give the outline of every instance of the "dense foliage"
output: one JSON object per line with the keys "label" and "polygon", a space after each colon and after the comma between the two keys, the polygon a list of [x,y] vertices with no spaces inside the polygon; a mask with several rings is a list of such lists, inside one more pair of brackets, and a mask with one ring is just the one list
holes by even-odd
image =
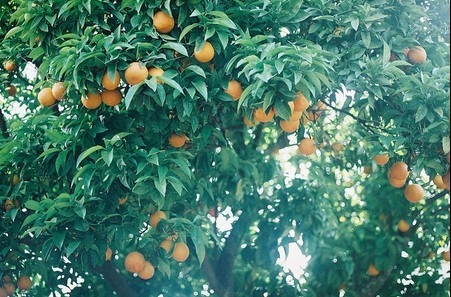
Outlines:
{"label": "dense foliage", "polygon": [[[114,290],[119,296],[340,296],[449,296],[449,192],[450,70],[449,1],[377,0],[250,0],[62,1],[0,0],[0,99],[0,175],[0,275],[3,279],[0,297],[14,284],[17,296],[47,296],[51,293],[70,296],[110,296]],[[301,276],[282,266],[279,253],[293,251],[296,244],[309,261]],[[156,269],[143,272],[144,262],[137,250]],[[26,282],[30,275],[31,289]]]}

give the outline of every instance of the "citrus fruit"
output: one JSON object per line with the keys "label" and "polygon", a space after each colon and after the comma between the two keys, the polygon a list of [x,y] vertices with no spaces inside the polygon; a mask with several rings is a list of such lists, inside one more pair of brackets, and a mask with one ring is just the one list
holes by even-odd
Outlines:
{"label": "citrus fruit", "polygon": [[185,243],[181,242],[177,242],[174,246],[173,253],[172,255],[173,259],[179,262],[184,262],[189,256],[189,249],[187,245]]}
{"label": "citrus fruit", "polygon": [[16,68],[16,66],[15,62],[11,60],[8,60],[3,63],[3,65],[5,70],[10,72],[15,70]]}
{"label": "citrus fruit", "polygon": [[390,176],[396,179],[401,180],[406,180],[409,175],[408,167],[406,163],[402,162],[397,162],[393,164],[390,169]]}
{"label": "citrus fruit", "polygon": [[255,110],[254,111],[254,121],[265,123],[271,121],[274,117],[275,113],[273,108],[270,109],[268,113],[267,113],[262,109],[264,108],[259,108]]}
{"label": "citrus fruit", "polygon": [[228,86],[225,92],[230,95],[233,99],[235,101],[239,99],[243,91],[241,84],[235,80],[233,80],[228,83]]}
{"label": "citrus fruit", "polygon": [[445,185],[443,181],[442,176],[438,175],[436,175],[433,180],[433,183],[436,185],[437,189],[444,189],[445,187]]}
{"label": "citrus fruit", "polygon": [[403,233],[407,232],[410,228],[410,226],[405,220],[401,219],[398,223],[398,230]]}
{"label": "citrus fruit", "polygon": [[167,217],[166,214],[162,211],[159,210],[154,213],[150,215],[150,223],[153,228],[157,228],[156,227],[160,221],[160,220],[165,219],[166,221]]}
{"label": "citrus fruit", "polygon": [[23,275],[18,279],[17,284],[18,288],[20,288],[22,290],[26,290],[30,289],[30,288],[32,284],[30,277],[26,275]]}
{"label": "citrus fruit", "polygon": [[298,93],[293,102],[294,102],[294,111],[297,111],[302,112],[306,111],[310,104],[309,102],[302,93]]}
{"label": "citrus fruit", "polygon": [[107,247],[105,254],[105,259],[106,261],[110,261],[112,257],[113,253],[113,252],[110,247]]}
{"label": "citrus fruit", "polygon": [[171,240],[165,240],[160,243],[160,247],[164,249],[167,252],[165,253],[169,253],[172,247],[173,243],[173,241]]}
{"label": "citrus fruit", "polygon": [[383,166],[388,163],[389,159],[389,155],[387,154],[380,154],[382,155],[378,155],[373,158],[373,159],[377,165]]}
{"label": "citrus fruit", "polygon": [[38,94],[38,100],[42,106],[48,107],[53,105],[54,103],[55,105],[56,100],[53,95],[52,93],[52,89],[50,88],[43,88]]}
{"label": "citrus fruit", "polygon": [[66,91],[67,88],[65,87],[63,82],[56,82],[52,87],[52,93],[53,97],[57,100],[62,100]]}
{"label": "citrus fruit", "polygon": [[212,44],[207,41],[199,50],[196,50],[195,48],[194,55],[196,59],[196,60],[202,63],[206,63],[212,60],[215,54],[215,51],[212,45]]}
{"label": "citrus fruit", "polygon": [[168,33],[174,28],[175,24],[174,18],[162,11],[158,11],[154,16],[153,19],[153,23],[156,29],[159,33]]}
{"label": "citrus fruit", "polygon": [[156,78],[158,84],[164,84],[162,83],[164,82],[157,78],[163,76],[164,72],[164,70],[160,68],[154,67],[153,67],[149,69],[148,74],[151,76]]}
{"label": "citrus fruit", "polygon": [[181,133],[183,134],[178,135],[174,133],[170,136],[169,141],[169,143],[172,147],[177,148],[183,147],[185,144],[187,139],[185,134]]}
{"label": "citrus fruit", "polygon": [[121,92],[117,89],[114,90],[104,90],[104,91],[100,93],[101,99],[104,104],[108,106],[114,106],[119,105],[123,97]]}
{"label": "citrus fruit", "polygon": [[293,121],[280,121],[280,126],[282,130],[288,133],[290,133],[294,132],[298,130],[300,125],[300,121],[299,120],[295,120]]}
{"label": "citrus fruit", "polygon": [[404,186],[406,182],[406,180],[404,179],[398,179],[391,177],[389,177],[389,181],[392,186],[396,188],[400,188]]}
{"label": "citrus fruit", "polygon": [[155,268],[154,267],[150,262],[146,261],[144,267],[138,274],[139,277],[144,280],[147,280],[153,277],[155,272]]}
{"label": "citrus fruit", "polygon": [[120,82],[120,76],[118,71],[116,69],[114,79],[112,81],[107,72],[105,72],[102,78],[102,82],[101,82],[104,89],[109,90],[114,90],[119,86]]}
{"label": "citrus fruit", "polygon": [[446,251],[443,253],[443,259],[448,262],[450,262],[450,250]]}
{"label": "citrus fruit", "polygon": [[367,271],[369,275],[374,277],[379,275],[379,270],[372,264],[370,264],[368,269]]}
{"label": "citrus fruit", "polygon": [[140,64],[139,62],[134,62],[129,65],[129,67],[125,70],[124,75],[126,82],[130,85],[135,85],[140,83],[145,80],[148,76],[148,69]]}
{"label": "citrus fruit", "polygon": [[17,93],[17,88],[13,85],[11,85],[7,88],[8,96],[15,96]]}
{"label": "citrus fruit", "polygon": [[298,146],[298,151],[302,154],[307,156],[312,154],[316,151],[316,147],[315,143],[312,139],[306,138],[301,140]]}
{"label": "citrus fruit", "polygon": [[145,265],[145,261],[144,257],[141,253],[134,251],[135,252],[130,252],[126,257],[124,262],[126,270],[132,273],[138,273],[143,270]]}
{"label": "citrus fruit", "polygon": [[89,93],[86,97],[82,97],[81,100],[82,104],[88,109],[94,109],[98,108],[101,104],[102,103],[102,99],[100,94]]}
{"label": "citrus fruit", "polygon": [[427,54],[424,48],[420,46],[415,46],[408,51],[407,56],[408,60],[413,64],[422,64],[426,61],[427,57]]}
{"label": "citrus fruit", "polygon": [[424,191],[422,187],[420,185],[416,184],[410,184],[405,188],[404,193],[407,200],[413,203],[416,203],[422,200],[424,196]]}

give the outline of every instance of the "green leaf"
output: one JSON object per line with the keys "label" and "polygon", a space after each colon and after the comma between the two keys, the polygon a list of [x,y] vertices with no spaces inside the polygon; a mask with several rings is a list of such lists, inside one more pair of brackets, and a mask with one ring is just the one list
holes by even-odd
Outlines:
{"label": "green leaf", "polygon": [[194,244],[199,263],[200,267],[201,266],[205,258],[206,253],[205,246],[206,240],[202,231],[198,226],[194,227],[191,233],[191,238]]}
{"label": "green leaf", "polygon": [[171,49],[178,52],[183,55],[185,56],[189,56],[187,50],[182,44],[173,42],[166,42],[168,43],[164,43],[160,48],[162,49],[166,48]]}
{"label": "green leaf", "polygon": [[18,27],[15,27],[9,30],[6,34],[3,40],[5,40],[14,35],[20,32],[23,28],[20,26],[16,26]]}
{"label": "green leaf", "polygon": [[206,75],[203,69],[200,67],[196,65],[192,65],[188,66],[185,70],[185,71],[189,71],[188,70],[192,71],[200,76],[204,78],[206,78]]}
{"label": "green leaf", "polygon": [[389,62],[391,54],[391,51],[389,45],[384,41],[386,40],[382,40],[383,42],[383,63],[385,64]]}
{"label": "green leaf", "polygon": [[52,236],[53,242],[58,249],[61,250],[62,247],[65,239],[66,233],[66,231],[57,231],[52,234]]}
{"label": "green leaf", "polygon": [[254,86],[254,84],[250,84],[243,92],[240,97],[238,104],[237,110],[239,111],[241,106],[244,104],[246,98],[252,90]]}
{"label": "green leaf", "polygon": [[48,155],[61,151],[61,149],[57,148],[51,148],[49,149],[48,149],[39,155],[38,159],[42,158]]}
{"label": "green leaf", "polygon": [[42,211],[43,209],[39,202],[33,200],[29,200],[25,202],[25,207],[28,209],[36,211]]}
{"label": "green leaf", "polygon": [[135,85],[134,85],[129,89],[127,93],[124,102],[125,100],[126,109],[128,109],[132,100],[133,99],[135,94],[142,85],[144,83],[140,83]]}
{"label": "green leaf", "polygon": [[200,80],[196,80],[192,82],[192,83],[195,88],[205,100],[206,101],[208,101],[208,91],[207,86],[205,82],[206,81]]}
{"label": "green leaf", "polygon": [[356,31],[358,30],[359,24],[359,19],[355,18],[357,19],[353,19],[351,22],[351,27]]}
{"label": "green leaf", "polygon": [[166,194],[166,190],[167,184],[166,179],[164,179],[160,182],[157,178],[154,178],[154,184],[156,188],[161,194],[164,197]]}
{"label": "green leaf", "polygon": [[190,31],[199,26],[199,24],[197,23],[193,23],[195,24],[192,24],[184,28],[181,33],[179,39],[180,42],[186,34],[187,35]]}
{"label": "green leaf", "polygon": [[159,77],[159,79],[166,84],[175,89],[182,94],[184,94],[183,90],[179,84],[175,81],[167,77],[163,76]]}
{"label": "green leaf", "polygon": [[420,106],[416,113],[415,117],[415,121],[418,122],[425,118],[428,112],[428,110],[427,106],[423,105],[420,105]]}
{"label": "green leaf", "polygon": [[66,248],[66,256],[68,257],[79,247],[80,243],[80,241],[73,241],[69,243]]}
{"label": "green leaf", "polygon": [[76,163],[76,167],[78,167],[82,161],[93,153],[99,150],[104,149],[102,146],[98,145],[93,147],[92,147],[84,151],[78,158]]}

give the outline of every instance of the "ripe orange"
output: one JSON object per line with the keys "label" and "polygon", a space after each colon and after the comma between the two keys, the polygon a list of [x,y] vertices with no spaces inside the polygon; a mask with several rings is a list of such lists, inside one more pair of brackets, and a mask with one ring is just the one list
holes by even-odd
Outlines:
{"label": "ripe orange", "polygon": [[15,70],[16,68],[16,66],[15,62],[11,60],[8,60],[3,63],[3,65],[5,70],[10,72]]}
{"label": "ripe orange", "polygon": [[316,109],[317,113],[321,113],[325,111],[327,108],[326,104],[324,102],[320,101],[318,101],[316,107]]}
{"label": "ripe orange", "polygon": [[234,101],[238,100],[240,98],[243,91],[241,84],[237,81],[235,80],[229,81],[227,89],[224,91],[232,97]]}
{"label": "ripe orange", "polygon": [[373,159],[377,165],[383,166],[387,164],[389,160],[389,155],[387,154],[380,154],[382,155],[378,155],[373,158]]}
{"label": "ripe orange", "polygon": [[120,205],[124,205],[127,201],[128,198],[126,197],[121,197],[123,198],[118,198],[118,204]]}
{"label": "ripe orange", "polygon": [[405,220],[401,219],[398,223],[398,230],[403,233],[407,232],[410,228],[410,226]]}
{"label": "ripe orange", "polygon": [[300,120],[289,121],[285,121],[284,120],[280,121],[280,126],[282,130],[288,133],[290,133],[294,132],[298,130],[300,125]]}
{"label": "ripe orange", "polygon": [[113,252],[110,247],[107,247],[105,254],[105,259],[106,261],[110,261],[112,257],[113,253]]}
{"label": "ripe orange", "polygon": [[446,251],[443,253],[443,259],[448,262],[450,262],[450,250]]}
{"label": "ripe orange", "polygon": [[174,18],[162,11],[160,11],[155,14],[153,19],[153,23],[156,29],[159,33],[168,33],[174,28],[175,24]]}
{"label": "ripe orange", "polygon": [[169,253],[172,247],[173,243],[173,241],[171,240],[165,240],[160,243],[160,247],[164,249],[167,252],[165,253]]}
{"label": "ripe orange", "polygon": [[135,252],[130,252],[126,257],[124,262],[126,270],[132,273],[138,273],[143,270],[145,265],[145,261],[144,257],[141,253],[134,251]]}
{"label": "ripe orange", "polygon": [[148,71],[146,67],[141,65],[139,62],[134,62],[129,65],[129,66],[124,73],[125,80],[126,80],[129,85],[135,85],[140,83],[145,80],[148,76]]}
{"label": "ripe orange", "polygon": [[363,168],[363,172],[368,175],[369,174],[373,173],[372,172],[372,168],[369,166],[364,166]]}
{"label": "ripe orange", "polygon": [[306,111],[310,104],[309,102],[302,93],[298,93],[293,102],[294,102],[294,111],[297,111],[302,112]]}
{"label": "ripe orange", "polygon": [[154,213],[150,215],[150,219],[149,221],[152,227],[155,228],[162,219],[166,220],[167,218],[166,214],[162,211],[159,210]]}
{"label": "ripe orange", "polygon": [[14,174],[12,181],[12,185],[14,185],[14,186],[18,184],[20,181],[20,179],[18,175],[16,174]]}
{"label": "ripe orange", "polygon": [[177,148],[183,147],[185,145],[187,138],[185,134],[183,133],[179,135],[178,135],[174,133],[170,136],[169,141],[169,143],[172,147]]}
{"label": "ripe orange", "polygon": [[7,293],[5,288],[1,287],[0,290],[0,297],[7,297],[8,295],[8,293]]}
{"label": "ripe orange", "polygon": [[30,288],[32,284],[30,277],[26,275],[22,275],[18,280],[17,285],[21,290],[26,290],[30,289]]}
{"label": "ripe orange", "polygon": [[369,266],[368,271],[367,271],[369,275],[374,277],[378,276],[380,272],[379,271],[372,263]]}
{"label": "ripe orange", "polygon": [[12,296],[15,293],[16,289],[15,285],[12,283],[5,283],[3,286],[6,291],[6,292],[8,296]]}
{"label": "ripe orange", "polygon": [[316,147],[315,143],[312,139],[304,138],[306,139],[302,139],[298,146],[298,151],[302,154],[307,156],[312,154],[316,151]]}
{"label": "ripe orange", "polygon": [[102,103],[102,99],[100,94],[89,93],[88,95],[87,93],[87,97],[82,97],[81,100],[82,104],[88,109],[94,109],[98,108],[101,104]]}
{"label": "ripe orange", "polygon": [[184,262],[189,256],[189,250],[188,246],[184,243],[183,242],[179,242],[174,245],[173,255],[172,253],[172,255],[173,259],[179,262]]}
{"label": "ripe orange", "polygon": [[246,116],[243,118],[243,120],[245,124],[246,125],[250,127],[255,126],[253,125],[258,124],[257,120],[256,122],[255,120],[253,124]]}
{"label": "ripe orange", "polygon": [[407,54],[407,57],[409,61],[413,64],[422,64],[425,62],[427,58],[427,54],[424,48],[420,46],[415,46],[415,47],[410,49]]}
{"label": "ripe orange", "polygon": [[215,54],[215,51],[212,45],[212,44],[207,41],[202,48],[201,48],[197,51],[195,48],[194,55],[196,59],[196,60],[202,63],[206,63],[211,61],[213,58]]}
{"label": "ripe orange", "polygon": [[118,71],[115,72],[114,80],[112,81],[108,75],[108,74],[109,73],[105,72],[102,78],[102,85],[104,89],[109,90],[114,90],[119,86],[120,82],[120,76]]}
{"label": "ripe orange", "polygon": [[429,260],[430,259],[433,259],[435,257],[435,253],[431,251],[430,251],[428,255]]}
{"label": "ripe orange", "polygon": [[53,97],[57,100],[62,100],[66,91],[67,88],[64,86],[63,82],[56,82],[52,87],[52,93]]}
{"label": "ripe orange", "polygon": [[336,153],[341,153],[339,152],[343,151],[343,145],[339,143],[336,142],[332,144],[332,150]]}
{"label": "ripe orange", "polygon": [[160,68],[154,67],[153,67],[148,70],[148,74],[156,78],[158,84],[163,84],[163,81],[162,81],[157,78],[163,76],[164,72],[164,70]]}
{"label": "ripe orange", "polygon": [[114,89],[116,90],[105,90],[102,92],[100,94],[102,102],[106,104],[108,106],[114,106],[119,105],[123,97],[122,94],[119,89]]}
{"label": "ripe orange", "polygon": [[390,169],[390,176],[396,179],[400,180],[407,179],[407,178],[409,175],[408,167],[406,163],[402,162],[397,162],[393,164]]}
{"label": "ripe orange", "polygon": [[318,120],[320,115],[318,112],[314,111],[308,111],[307,116],[309,121],[310,121],[314,122]]}
{"label": "ripe orange", "polygon": [[275,112],[274,114],[274,110],[272,107],[267,113],[262,109],[264,108],[259,108],[255,110],[254,111],[254,121],[258,122],[262,122],[265,123],[270,121],[274,118]]}
{"label": "ripe orange", "polygon": [[433,180],[433,183],[436,185],[437,189],[444,189],[445,187],[445,185],[443,181],[442,176],[438,175],[436,175]]}
{"label": "ripe orange", "polygon": [[15,96],[17,93],[17,88],[13,85],[11,85],[7,88],[8,96]]}
{"label": "ripe orange", "polygon": [[413,203],[417,203],[423,199],[424,195],[424,191],[422,187],[420,185],[416,184],[409,184],[405,189],[404,193],[407,200]]}
{"label": "ripe orange", "polygon": [[3,282],[11,282],[11,277],[8,275],[4,275],[3,278]]}
{"label": "ripe orange", "polygon": [[146,261],[144,266],[143,270],[138,273],[138,275],[141,279],[146,280],[147,280],[153,277],[155,272],[155,268],[154,267],[150,262]]}
{"label": "ripe orange", "polygon": [[398,179],[391,177],[389,177],[389,181],[392,186],[396,188],[400,188],[404,186],[406,182],[406,180],[404,179]]}
{"label": "ripe orange", "polygon": [[38,94],[38,100],[42,106],[48,107],[53,105],[54,103],[55,105],[56,100],[53,95],[52,93],[52,89],[50,88],[43,88]]}
{"label": "ripe orange", "polygon": [[3,206],[4,210],[7,211],[11,210],[14,206],[14,204],[12,200],[8,199],[6,199],[5,201],[4,199]]}

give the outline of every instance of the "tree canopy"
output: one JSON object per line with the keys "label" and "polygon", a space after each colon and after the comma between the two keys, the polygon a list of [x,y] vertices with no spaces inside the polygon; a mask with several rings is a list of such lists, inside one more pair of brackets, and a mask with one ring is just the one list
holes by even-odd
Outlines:
{"label": "tree canopy", "polygon": [[[163,0],[64,0],[0,0],[0,206],[0,296],[205,296],[233,297],[294,296],[449,296],[450,225],[450,60],[449,1],[441,0]],[[307,260],[299,274],[287,267],[284,256],[292,254],[297,246]]]}

